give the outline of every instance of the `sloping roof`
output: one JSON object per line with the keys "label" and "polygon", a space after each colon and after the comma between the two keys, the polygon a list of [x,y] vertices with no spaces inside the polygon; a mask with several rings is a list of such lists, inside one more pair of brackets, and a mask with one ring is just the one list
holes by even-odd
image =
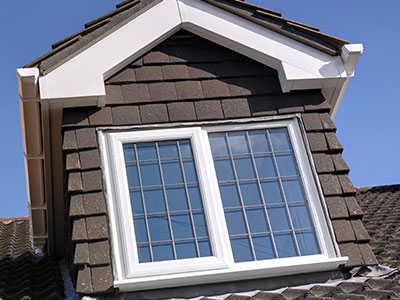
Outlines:
{"label": "sloping roof", "polygon": [[64,299],[64,290],[60,271],[56,262],[51,258],[44,255],[41,256],[35,255],[30,238],[30,228],[28,218],[15,218],[11,219],[0,219],[0,299],[8,300],[21,299],[27,300],[32,299]]}
{"label": "sloping roof", "polygon": [[359,188],[356,197],[364,211],[364,216],[363,221],[372,239],[370,244],[380,263],[389,266],[400,269],[400,184],[395,185],[381,186],[374,187]]}
{"label": "sloping roof", "polygon": [[[84,29],[81,31],[53,44],[52,50],[35,60],[25,66],[26,68],[37,67],[44,73],[65,59],[74,55],[84,48],[88,46],[96,40],[105,36],[111,32],[116,28],[124,24],[151,6],[158,3],[160,0],[126,0],[116,5],[116,9],[107,14],[85,24]],[[318,28],[284,18],[280,12],[273,11],[268,9],[239,0],[201,0],[217,7],[239,16],[273,31],[286,36],[317,49],[332,55],[336,55],[341,53],[342,46],[350,42],[320,32]]]}

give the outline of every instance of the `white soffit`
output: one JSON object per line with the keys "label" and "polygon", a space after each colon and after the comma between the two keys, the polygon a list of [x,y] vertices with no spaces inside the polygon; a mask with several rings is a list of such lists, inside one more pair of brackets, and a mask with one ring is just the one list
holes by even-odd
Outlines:
{"label": "white soffit", "polygon": [[282,91],[288,92],[294,89],[322,88],[325,96],[333,107],[341,101],[336,96],[344,93],[337,92],[344,89],[346,79],[352,76],[356,61],[361,53],[357,47],[353,54],[352,47],[346,46],[346,54],[341,56],[332,56],[277,33],[202,1],[194,0],[164,0],[138,16],[117,30],[111,33],[87,49],[81,52],[48,74],[40,78],[40,99],[64,99],[63,103],[65,107],[77,105],[73,98],[82,98],[97,99],[98,106],[104,103],[105,94],[104,79],[112,75],[117,71],[130,63],[182,28],[233,50],[278,70]]}

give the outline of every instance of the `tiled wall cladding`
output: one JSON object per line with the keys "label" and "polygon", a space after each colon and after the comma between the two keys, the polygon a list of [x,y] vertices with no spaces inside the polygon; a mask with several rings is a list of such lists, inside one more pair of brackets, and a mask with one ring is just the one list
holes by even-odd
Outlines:
{"label": "tiled wall cladding", "polygon": [[76,281],[78,292],[86,294],[106,292],[111,289],[113,280],[110,260],[109,235],[98,146],[95,130],[96,126],[110,126],[227,119],[301,113],[304,123],[309,143],[340,249],[343,255],[349,256],[348,267],[377,263],[368,243],[369,237],[361,221],[362,212],[354,197],[356,191],[347,176],[349,170],[341,155],[343,149],[335,134],[336,128],[328,114],[330,107],[318,90],[300,91],[283,94],[280,88],[277,72],[248,58],[200,38],[181,32],[162,43],[106,81],[106,108],[77,108],[64,110],[63,127],[67,198],[69,210],[70,242],[69,254],[73,277]]}

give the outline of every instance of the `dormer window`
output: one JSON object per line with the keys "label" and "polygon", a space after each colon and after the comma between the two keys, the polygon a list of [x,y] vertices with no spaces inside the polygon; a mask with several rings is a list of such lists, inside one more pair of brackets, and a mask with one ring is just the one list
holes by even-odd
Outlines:
{"label": "dormer window", "polygon": [[111,227],[116,286],[123,290],[134,290],[269,276],[334,269],[346,260],[337,257],[327,224],[300,127],[297,118],[270,121],[223,123],[203,123],[184,128],[137,128],[124,131],[108,130],[101,131],[100,136],[103,142],[104,162]]}

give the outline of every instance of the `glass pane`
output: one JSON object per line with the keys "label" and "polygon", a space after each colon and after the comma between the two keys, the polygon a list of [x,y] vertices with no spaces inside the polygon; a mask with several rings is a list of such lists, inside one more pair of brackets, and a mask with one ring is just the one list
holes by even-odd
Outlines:
{"label": "glass pane", "polygon": [[187,213],[183,214],[172,214],[171,216],[171,220],[173,231],[174,239],[179,239],[192,238],[194,237],[190,215]]}
{"label": "glass pane", "polygon": [[263,204],[262,201],[257,182],[251,181],[253,182],[250,182],[240,183],[240,188],[243,201],[245,206],[252,205],[258,205]]}
{"label": "glass pane", "polygon": [[296,250],[295,245],[294,239],[291,233],[281,233],[277,234],[274,234],[275,243],[276,245],[279,258],[291,257],[296,256],[298,255]]}
{"label": "glass pane", "polygon": [[198,181],[195,167],[194,160],[192,159],[184,159],[183,162],[184,169],[186,181],[187,183],[196,182]]}
{"label": "glass pane", "polygon": [[166,161],[162,161],[162,167],[164,180],[165,184],[170,184],[183,183],[183,182],[182,172],[180,162],[179,160],[174,160],[168,161],[170,160]]}
{"label": "glass pane", "polygon": [[144,160],[157,159],[156,144],[154,143],[139,143],[141,144],[137,144],[138,159],[140,160]]}
{"label": "glass pane", "polygon": [[238,262],[253,261],[253,256],[251,250],[251,246],[248,237],[233,237],[232,239],[231,237],[231,242],[232,250],[235,262]]}
{"label": "glass pane", "polygon": [[140,166],[141,177],[143,186],[161,185],[161,178],[160,173],[159,166],[157,162],[142,162],[138,165]]}
{"label": "glass pane", "polygon": [[176,141],[171,141],[169,142],[159,142],[158,145],[160,156],[160,158],[164,159],[165,158],[177,158],[179,157],[178,152]]}
{"label": "glass pane", "polygon": [[264,235],[260,236],[253,236],[252,238],[257,260],[273,259],[275,256],[274,250],[272,242],[271,237],[270,235]]}
{"label": "glass pane", "polygon": [[271,141],[273,148],[274,151],[278,151],[291,150],[291,144],[287,133],[287,129],[285,128],[282,128],[278,129],[273,129],[269,130]]}
{"label": "glass pane", "polygon": [[153,244],[152,246],[154,261],[158,261],[173,260],[174,258],[172,244],[170,243],[161,243],[159,244]]}
{"label": "glass pane", "polygon": [[147,231],[146,227],[145,218],[143,217],[134,217],[134,225],[136,241],[137,243],[148,242]]}
{"label": "glass pane", "polygon": [[286,208],[282,206],[277,206],[279,207],[268,207],[268,209],[267,210],[271,226],[273,231],[288,230],[290,229],[290,225],[287,213]]}
{"label": "glass pane", "polygon": [[160,241],[171,240],[171,237],[169,228],[168,219],[166,214],[162,214],[164,215],[159,215],[149,216],[148,219],[149,228],[151,241]]}
{"label": "glass pane", "polygon": [[287,202],[304,202],[305,198],[301,183],[299,178],[295,178],[297,179],[286,179],[282,180],[282,183],[286,198]]}
{"label": "glass pane", "polygon": [[313,226],[309,212],[307,207],[306,204],[291,204],[293,205],[289,205],[289,209],[293,225],[295,229],[308,228],[313,228]]}
{"label": "glass pane", "polygon": [[229,132],[228,135],[230,145],[232,154],[245,154],[250,152],[248,147],[245,130],[240,132]]}
{"label": "glass pane", "polygon": [[257,155],[259,156],[255,156],[255,161],[259,178],[277,177],[272,156],[270,155]]}
{"label": "glass pane", "polygon": [[230,235],[243,234],[247,234],[247,230],[246,228],[245,221],[242,210],[236,209],[238,210],[226,210],[225,213],[227,224],[228,230]]}
{"label": "glass pane", "polygon": [[146,188],[143,190],[144,194],[145,202],[147,213],[161,212],[165,212],[166,210],[163,191],[162,188]]}
{"label": "glass pane", "polygon": [[136,161],[135,151],[134,148],[134,144],[124,144],[123,147],[125,162],[132,161]]}
{"label": "glass pane", "polygon": [[257,233],[268,232],[269,230],[267,223],[266,217],[265,213],[264,208],[247,208],[246,210],[247,218],[248,220],[251,233]]}
{"label": "glass pane", "polygon": [[209,139],[213,156],[222,155],[228,155],[228,150],[225,137],[225,133],[215,133],[213,134],[209,134]]}
{"label": "glass pane", "polygon": [[175,245],[178,259],[193,258],[198,257],[197,255],[196,246],[194,241],[179,241],[181,242],[176,242]]}
{"label": "glass pane", "polygon": [[205,217],[203,212],[195,212],[194,214],[193,212],[193,217],[195,225],[196,232],[197,238],[206,237],[208,237],[208,232]]}
{"label": "glass pane", "polygon": [[196,185],[188,185],[188,191],[190,200],[191,208],[194,209],[202,209],[203,207],[202,203],[201,196],[198,184],[194,184]]}
{"label": "glass pane", "polygon": [[219,184],[220,192],[224,208],[230,207],[241,206],[239,195],[236,183],[221,183]]}
{"label": "glass pane", "polygon": [[267,137],[266,132],[266,130],[253,130],[248,132],[248,133],[250,140],[253,153],[262,152],[271,152],[271,150],[269,146]]}
{"label": "glass pane", "polygon": [[186,192],[183,186],[175,186],[173,187],[168,187],[167,186],[166,191],[168,202],[168,206],[170,211],[184,210],[188,210],[189,209],[186,195]]}
{"label": "glass pane", "polygon": [[293,154],[289,153],[287,154],[280,153],[282,154],[276,154],[276,159],[280,175],[281,176],[287,176],[298,175],[298,172]]}
{"label": "glass pane", "polygon": [[134,214],[143,214],[144,212],[142,199],[141,195],[140,190],[136,189],[131,191],[130,192],[130,196],[132,212]]}
{"label": "glass pane", "polygon": [[134,164],[128,164],[126,165],[126,169],[128,180],[128,186],[131,187],[135,187],[139,186],[139,179],[137,170],[137,166],[134,162]]}
{"label": "glass pane", "polygon": [[262,181],[260,182],[264,198],[266,204],[280,203],[284,202],[284,199],[282,195],[280,186],[278,180],[269,180],[267,181]]}
{"label": "glass pane", "polygon": [[189,140],[182,140],[178,142],[180,143],[179,144],[182,158],[183,157],[193,157],[192,150],[191,144]]}
{"label": "glass pane", "polygon": [[320,254],[320,250],[316,237],[315,233],[312,231],[301,231],[303,232],[298,232],[297,231],[296,236],[301,254],[302,255],[309,255]]}
{"label": "glass pane", "polygon": [[198,243],[201,257],[212,256],[211,246],[209,241],[208,239],[206,240],[199,240]]}
{"label": "glass pane", "polygon": [[234,180],[234,175],[232,166],[230,158],[214,158],[214,163],[217,175],[218,181]]}
{"label": "glass pane", "polygon": [[253,165],[252,160],[249,156],[244,156],[246,157],[235,157],[234,160],[235,165],[237,174],[239,180],[242,179],[251,179],[256,178],[256,176]]}
{"label": "glass pane", "polygon": [[151,262],[151,258],[150,253],[149,246],[138,246],[138,249],[139,263],[142,263]]}

